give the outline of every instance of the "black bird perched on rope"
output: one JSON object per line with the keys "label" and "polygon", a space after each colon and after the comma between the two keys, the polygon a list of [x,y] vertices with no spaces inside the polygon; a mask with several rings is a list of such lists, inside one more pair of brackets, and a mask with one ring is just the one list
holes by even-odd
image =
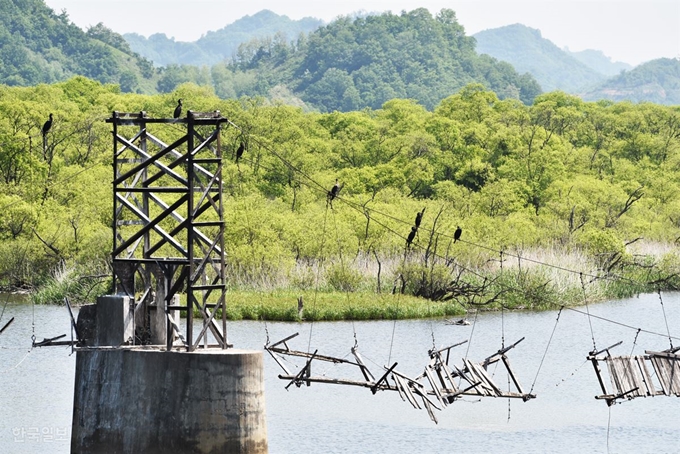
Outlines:
{"label": "black bird perched on rope", "polygon": [[44,123],[42,127],[43,147],[46,147],[46,138],[47,134],[51,128],[52,127],[53,119],[53,115],[51,112],[49,115],[49,119]]}
{"label": "black bird perched on rope", "polygon": [[411,245],[415,237],[417,231],[417,227],[416,226],[412,226],[411,231],[408,236],[406,242],[406,246],[408,249]]}
{"label": "black bird perched on rope", "polygon": [[235,162],[239,163],[238,162],[241,157],[242,157],[243,153],[245,150],[245,146],[244,142],[241,142],[236,152]]}
{"label": "black bird perched on rope", "polygon": [[457,226],[457,227],[454,233],[454,243],[455,243],[460,239],[462,232],[462,230],[460,226]]}
{"label": "black bird perched on rope", "polygon": [[178,101],[178,104],[175,109],[173,113],[173,118],[177,119],[178,118],[180,117],[182,109],[182,101],[180,98]]}
{"label": "black bird perched on rope", "polygon": [[338,194],[344,185],[344,183],[341,185],[339,184],[337,178],[335,184],[328,193],[327,196],[327,200],[331,207],[332,209],[332,202],[338,195]]}
{"label": "black bird perched on rope", "polygon": [[420,226],[425,209],[424,207],[423,210],[417,213],[415,220],[415,227],[417,230]]}

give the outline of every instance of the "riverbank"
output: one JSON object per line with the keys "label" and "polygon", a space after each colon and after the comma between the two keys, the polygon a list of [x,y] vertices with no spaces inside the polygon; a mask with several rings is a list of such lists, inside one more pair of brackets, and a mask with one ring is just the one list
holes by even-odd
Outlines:
{"label": "riverbank", "polygon": [[[490,254],[459,254],[457,258],[425,260],[422,254],[413,254],[408,257],[391,256],[378,262],[367,255],[360,255],[353,260],[329,259],[296,264],[295,269],[273,268],[256,272],[231,267],[228,272],[227,318],[231,320],[273,320],[284,321],[409,319],[462,316],[471,311],[522,310],[538,311],[628,297],[640,294],[680,289],[680,259],[669,245],[640,244],[628,247],[625,253],[595,256],[576,250],[540,248],[504,253],[496,259]],[[96,295],[111,292],[111,278],[101,279],[104,275],[97,275],[96,285],[73,272],[64,272],[29,296],[35,304],[62,304],[65,296],[75,305],[95,302]],[[180,304],[186,304],[182,294]]]}

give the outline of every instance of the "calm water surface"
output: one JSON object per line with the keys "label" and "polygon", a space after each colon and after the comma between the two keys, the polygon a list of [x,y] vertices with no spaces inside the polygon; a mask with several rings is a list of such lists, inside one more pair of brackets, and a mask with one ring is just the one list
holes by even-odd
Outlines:
{"label": "calm water surface", "polygon": [[[268,334],[273,341],[300,331],[300,336],[288,344],[293,348],[307,350],[311,332],[311,350],[342,357],[348,355],[356,337],[362,355],[376,376],[384,363],[399,361],[399,370],[414,377],[423,371],[433,340],[439,347],[472,338],[470,344],[455,348],[452,357],[457,364],[464,355],[479,362],[499,349],[504,337],[506,345],[526,337],[509,355],[513,369],[527,391],[531,388],[538,398],[528,402],[492,398],[459,400],[437,413],[439,424],[433,424],[424,410],[415,410],[395,393],[383,392],[373,396],[368,389],[318,384],[285,390],[278,365],[265,353],[266,399],[270,453],[437,453],[446,452],[469,453],[673,453],[680,452],[680,399],[673,397],[640,398],[608,408],[604,402],[593,398],[600,390],[592,366],[584,359],[594,344],[587,316],[564,309],[549,348],[545,350],[559,312],[482,314],[472,326],[452,326],[437,320],[359,322],[343,322],[306,324],[284,323],[238,322],[228,324],[229,339],[239,348],[262,349]],[[0,321],[0,328],[13,316],[15,321],[0,337],[0,453],[69,453],[75,356],[68,347],[30,348],[33,333],[40,340],[69,332],[68,314],[64,307],[36,307],[20,302],[8,302]],[[589,306],[592,314],[651,331],[666,333],[666,325],[657,294]],[[591,318],[596,347],[603,348],[623,340],[613,353],[622,355],[669,348],[669,338],[640,332],[634,345],[637,330]],[[680,294],[663,294],[664,306],[671,334],[680,336]],[[313,373],[337,377],[358,378],[355,371],[319,364]],[[498,384],[508,383],[499,368]],[[5,299],[0,297],[0,312]]]}

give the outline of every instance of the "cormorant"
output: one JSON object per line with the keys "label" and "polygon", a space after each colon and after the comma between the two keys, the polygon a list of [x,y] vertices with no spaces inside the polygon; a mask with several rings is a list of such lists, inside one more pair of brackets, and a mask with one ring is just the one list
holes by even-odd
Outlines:
{"label": "cormorant", "polygon": [[235,162],[238,162],[242,155],[245,150],[245,146],[244,142],[241,142],[236,152],[236,155]]}
{"label": "cormorant", "polygon": [[42,128],[42,134],[44,138],[48,132],[51,128],[53,121],[53,115],[51,112],[49,115],[49,119],[45,122]]}
{"label": "cormorant", "polygon": [[338,195],[338,194],[344,185],[344,182],[342,185],[338,183],[338,179],[336,179],[336,181],[334,185],[328,193],[327,196],[327,203],[329,203],[332,209],[332,202]]}
{"label": "cormorant", "polygon": [[337,178],[336,181],[334,185],[331,189],[328,194],[328,199],[331,201],[336,198],[339,192],[342,188],[342,185],[339,185]]}
{"label": "cormorant", "polygon": [[178,104],[175,109],[172,117],[176,119],[180,117],[182,109],[182,101],[180,98],[178,101]]}
{"label": "cormorant", "polygon": [[416,229],[418,229],[421,223],[425,209],[424,207],[422,211],[417,213],[415,220],[415,225]]}
{"label": "cormorant", "polygon": [[406,246],[409,248],[412,242],[415,237],[417,231],[417,227],[416,226],[412,226],[411,231],[408,236],[406,242]]}
{"label": "cormorant", "polygon": [[455,243],[460,239],[462,232],[462,230],[460,226],[457,226],[457,227],[454,233],[454,243]]}

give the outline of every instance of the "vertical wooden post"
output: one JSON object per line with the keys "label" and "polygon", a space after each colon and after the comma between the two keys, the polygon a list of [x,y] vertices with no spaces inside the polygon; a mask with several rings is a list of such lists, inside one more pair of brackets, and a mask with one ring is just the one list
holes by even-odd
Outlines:
{"label": "vertical wooden post", "polygon": [[188,188],[187,211],[187,228],[186,226],[187,238],[188,266],[186,293],[187,303],[187,335],[188,351],[194,351],[193,334],[193,322],[194,294],[192,290],[194,286],[193,278],[196,266],[194,254],[194,188],[196,184],[194,170],[194,137],[195,131],[194,116],[190,110],[187,114],[187,144],[186,163]]}

